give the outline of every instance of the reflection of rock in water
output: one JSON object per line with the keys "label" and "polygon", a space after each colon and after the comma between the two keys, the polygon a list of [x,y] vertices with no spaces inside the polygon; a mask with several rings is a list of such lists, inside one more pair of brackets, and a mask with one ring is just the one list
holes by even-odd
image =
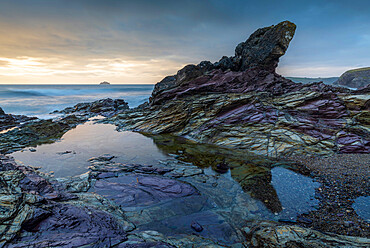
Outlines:
{"label": "reflection of rock in water", "polygon": [[226,167],[230,169],[232,178],[240,184],[244,191],[248,193],[254,198],[259,200],[271,211],[275,213],[282,211],[282,206],[280,202],[275,189],[271,184],[271,173],[270,169],[275,161],[262,156],[257,156],[241,150],[222,148],[207,144],[201,144],[179,137],[168,135],[150,135],[157,147],[166,153],[175,155],[177,159],[188,162],[203,168],[212,167],[216,172],[225,173]]}
{"label": "reflection of rock in water", "polygon": [[232,169],[231,172],[232,177],[242,186],[243,190],[247,192],[254,198],[259,200],[272,212],[277,213],[282,211],[282,206],[275,189],[274,188],[271,183],[272,176],[271,175],[271,171],[262,167],[258,167],[251,165],[247,166],[243,165]]}

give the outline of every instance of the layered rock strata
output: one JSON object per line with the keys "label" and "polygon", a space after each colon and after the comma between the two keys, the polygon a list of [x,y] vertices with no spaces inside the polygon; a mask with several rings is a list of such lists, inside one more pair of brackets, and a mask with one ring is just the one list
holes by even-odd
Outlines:
{"label": "layered rock strata", "polygon": [[6,114],[2,108],[0,108],[0,132],[14,127],[18,126],[23,123],[26,123],[30,121],[38,119],[35,117],[29,117],[21,115],[16,115]]}
{"label": "layered rock strata", "polygon": [[234,57],[223,57],[220,61],[213,64],[206,60],[197,65],[187,65],[174,76],[169,76],[156,84],[149,102],[135,109],[121,113],[105,121],[116,124],[121,130],[131,130],[147,133],[159,134],[168,133],[181,136],[204,143],[210,143],[233,148],[246,149],[260,155],[274,156],[283,156],[299,154],[329,155],[335,153],[370,153],[370,94],[370,86],[357,91],[316,83],[306,84],[296,83],[279,75],[275,71],[280,56],[284,55],[295,30],[295,24],[286,21],[277,25],[257,30],[248,40],[237,45]]}
{"label": "layered rock strata", "polygon": [[0,154],[9,153],[19,150],[23,148],[31,146],[35,146],[44,143],[49,143],[54,142],[58,139],[62,137],[62,135],[79,124],[87,121],[87,117],[83,116],[69,115],[69,116],[59,118],[52,120],[36,120],[25,123],[19,126],[9,130],[7,130],[0,134]]}
{"label": "layered rock strata", "polygon": [[89,116],[101,115],[104,116],[111,116],[118,113],[123,111],[129,109],[128,103],[126,102],[122,99],[117,99],[105,98],[107,99],[103,99],[92,102],[83,103],[79,103],[77,104],[73,107],[69,107],[63,110],[58,111],[54,111],[53,113],[68,114],[75,114]]}

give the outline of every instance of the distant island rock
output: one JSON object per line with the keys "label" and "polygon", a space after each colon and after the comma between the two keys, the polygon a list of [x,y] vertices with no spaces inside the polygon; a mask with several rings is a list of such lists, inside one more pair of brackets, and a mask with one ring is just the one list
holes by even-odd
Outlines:
{"label": "distant island rock", "polygon": [[340,76],[340,78],[333,84],[352,88],[362,88],[370,84],[370,67],[367,67],[363,68],[354,69],[347,71]]}
{"label": "distant island rock", "polygon": [[110,83],[106,81],[104,81],[99,84],[101,85],[110,85]]}

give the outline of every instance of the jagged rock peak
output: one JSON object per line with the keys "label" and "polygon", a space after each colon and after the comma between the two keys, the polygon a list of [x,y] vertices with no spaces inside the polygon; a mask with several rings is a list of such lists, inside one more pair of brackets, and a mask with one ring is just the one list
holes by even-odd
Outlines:
{"label": "jagged rock peak", "polygon": [[0,108],[0,115],[5,115],[5,113],[1,107]]}
{"label": "jagged rock peak", "polygon": [[285,21],[278,24],[267,27],[261,28],[254,32],[246,41],[239,44],[238,45],[235,50],[235,56],[230,57],[224,56],[219,61],[214,64],[208,61],[203,61],[196,65],[187,65],[174,75],[165,77],[163,80],[156,84],[150,99],[150,104],[159,103],[162,99],[158,96],[164,92],[176,88],[202,76],[213,74],[219,74],[226,71],[241,72],[252,70],[270,73],[274,73],[279,61],[279,58],[284,55],[294,35],[296,26],[293,22]]}
{"label": "jagged rock peak", "polygon": [[262,67],[267,70],[274,71],[278,64],[280,57],[284,55],[295,33],[296,26],[293,22],[285,21],[273,26],[261,28],[254,32],[246,41],[239,44],[238,45],[235,50],[235,55],[233,58],[234,65],[236,70],[241,71],[254,67]]}
{"label": "jagged rock peak", "polygon": [[223,70],[242,71],[256,67],[262,68],[269,71],[274,72],[278,64],[280,57],[284,55],[295,33],[296,26],[293,22],[285,21],[278,24],[267,27],[261,28],[256,31],[244,42],[239,43],[235,50],[235,56],[231,57],[223,56],[220,61],[214,64],[215,68],[219,68]]}

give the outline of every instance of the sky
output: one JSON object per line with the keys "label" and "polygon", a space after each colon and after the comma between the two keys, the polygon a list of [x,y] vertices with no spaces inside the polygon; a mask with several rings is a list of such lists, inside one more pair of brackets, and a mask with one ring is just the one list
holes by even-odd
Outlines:
{"label": "sky", "polygon": [[180,1],[146,0],[127,1],[123,0],[0,0],[0,84],[96,84],[102,81],[108,81],[114,84],[125,84],[156,83],[165,76],[174,74],[186,64],[197,64],[203,60],[218,61],[223,55],[232,56],[237,44],[246,40],[252,32],[261,27],[273,25],[285,20],[293,21],[297,26],[296,33],[285,56],[282,56],[277,72],[285,76],[312,77],[324,77],[339,76],[348,69],[370,66],[370,0],[364,0],[257,0],[184,0]]}

